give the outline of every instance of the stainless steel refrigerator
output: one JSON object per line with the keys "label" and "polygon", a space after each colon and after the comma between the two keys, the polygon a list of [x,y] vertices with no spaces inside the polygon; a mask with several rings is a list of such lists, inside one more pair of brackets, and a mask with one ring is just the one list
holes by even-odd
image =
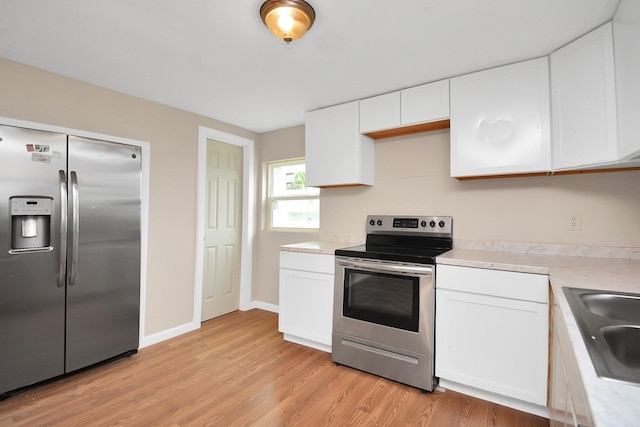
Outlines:
{"label": "stainless steel refrigerator", "polygon": [[71,372],[117,356],[134,353],[138,349],[140,290],[140,270],[141,150],[137,147],[61,134],[0,125],[0,397],[5,397],[15,390]]}

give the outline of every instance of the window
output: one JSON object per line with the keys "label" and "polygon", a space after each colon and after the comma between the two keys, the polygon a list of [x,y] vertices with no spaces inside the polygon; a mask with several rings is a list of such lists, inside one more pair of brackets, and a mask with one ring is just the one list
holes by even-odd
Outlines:
{"label": "window", "polygon": [[305,158],[287,160],[268,163],[268,197],[267,201],[268,211],[268,228],[273,229],[302,230],[313,231],[319,230],[319,188],[306,187]]}

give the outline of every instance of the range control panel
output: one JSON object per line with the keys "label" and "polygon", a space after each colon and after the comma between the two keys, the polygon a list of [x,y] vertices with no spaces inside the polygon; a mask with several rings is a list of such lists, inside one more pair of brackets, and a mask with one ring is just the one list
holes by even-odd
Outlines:
{"label": "range control panel", "polygon": [[451,235],[452,231],[452,217],[448,216],[402,216],[380,215],[369,215],[367,218],[367,224],[366,228],[367,234],[396,234]]}

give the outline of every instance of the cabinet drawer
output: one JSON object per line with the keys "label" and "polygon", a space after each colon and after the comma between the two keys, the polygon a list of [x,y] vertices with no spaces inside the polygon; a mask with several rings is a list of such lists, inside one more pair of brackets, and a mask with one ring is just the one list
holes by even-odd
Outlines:
{"label": "cabinet drawer", "polygon": [[446,289],[492,296],[544,303],[548,303],[548,276],[544,275],[485,269],[444,265],[436,265],[436,287],[440,289]]}
{"label": "cabinet drawer", "polygon": [[334,274],[335,266],[335,259],[333,255],[284,251],[280,251],[280,268],[305,271],[310,272],[316,272],[321,273]]}

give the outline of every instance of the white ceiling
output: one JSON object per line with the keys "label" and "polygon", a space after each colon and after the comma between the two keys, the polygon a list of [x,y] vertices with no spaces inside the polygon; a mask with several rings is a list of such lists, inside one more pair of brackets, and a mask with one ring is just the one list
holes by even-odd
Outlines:
{"label": "white ceiling", "polygon": [[308,0],[316,10],[316,22],[304,38],[287,45],[270,34],[260,21],[259,10],[262,0],[20,0],[0,0],[0,57],[213,118],[258,132],[262,132],[302,124],[307,111],[516,61],[544,55],[611,19],[620,0]]}

